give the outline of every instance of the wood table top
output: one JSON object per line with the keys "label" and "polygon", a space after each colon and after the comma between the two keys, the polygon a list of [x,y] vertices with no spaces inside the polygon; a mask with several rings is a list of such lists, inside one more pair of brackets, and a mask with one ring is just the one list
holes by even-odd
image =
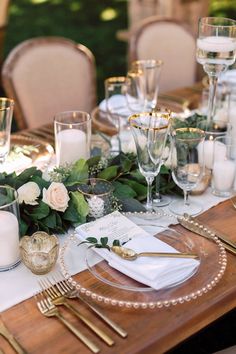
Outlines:
{"label": "wood table top", "polygon": [[[75,325],[101,348],[101,353],[120,354],[152,354],[164,353],[171,349],[236,307],[236,257],[227,252],[228,261],[226,271],[219,283],[210,291],[194,300],[173,306],[150,310],[130,309],[99,305],[104,313],[123,327],[128,333],[128,337],[124,339],[118,336],[99,319],[83,304],[76,300],[76,306],[94,322],[114,338],[115,342],[114,347],[109,347],[92,334],[78,319],[62,308],[63,314]],[[37,308],[33,297],[1,313],[1,318],[29,354],[59,354],[90,353],[90,351],[54,318],[49,319],[42,316]],[[236,223],[236,211],[229,199],[210,209],[198,217],[201,221],[227,235],[231,240],[236,241],[235,227]],[[53,136],[52,127],[41,127],[43,128],[19,132],[25,136],[39,137],[53,143]],[[182,89],[177,92],[183,97],[189,98],[200,94],[199,87]],[[14,352],[6,341],[0,336],[0,347],[8,354],[13,354]],[[75,277],[89,277],[89,272],[85,271]],[[177,224],[176,228],[188,234],[188,231]]]}

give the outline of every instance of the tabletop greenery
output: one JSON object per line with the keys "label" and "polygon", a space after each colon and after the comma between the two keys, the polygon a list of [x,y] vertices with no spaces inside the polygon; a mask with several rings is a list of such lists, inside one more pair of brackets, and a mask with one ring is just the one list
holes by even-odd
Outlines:
{"label": "tabletop greenery", "polygon": [[[114,208],[119,208],[125,211],[138,211],[145,210],[141,202],[146,198],[146,181],[139,171],[137,164],[135,154],[126,153],[128,154],[121,153],[115,157],[105,158],[100,156],[92,157],[86,161],[82,159],[70,166],[55,168],[49,173],[43,173],[35,167],[28,168],[18,175],[14,172],[10,174],[4,173],[0,173],[0,185],[10,185],[18,191],[19,197],[21,221],[20,222],[20,229],[21,235],[30,234],[38,230],[43,230],[49,233],[63,233],[67,231],[69,227],[78,225],[82,223],[86,222],[89,210],[88,205],[84,197],[77,189],[78,185],[87,178],[94,177],[102,178],[111,182],[114,189]],[[169,168],[163,166],[161,169],[160,187],[162,193],[174,194],[179,193],[179,189],[172,180]]]}

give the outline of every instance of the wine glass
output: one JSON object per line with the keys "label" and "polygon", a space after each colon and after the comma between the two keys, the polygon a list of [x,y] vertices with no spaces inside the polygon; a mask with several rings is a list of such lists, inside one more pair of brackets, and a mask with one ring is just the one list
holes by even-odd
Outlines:
{"label": "wine glass", "polygon": [[184,191],[184,204],[181,200],[177,200],[171,203],[169,207],[172,212],[179,215],[183,215],[185,213],[192,215],[198,214],[202,210],[202,206],[194,202],[189,202],[188,195],[189,192],[194,189],[200,180],[204,172],[204,152],[203,150],[204,146],[205,132],[197,128],[180,128],[173,131],[172,136],[171,162],[172,170],[172,175],[174,182]]}
{"label": "wine glass", "polygon": [[142,60],[138,60],[131,63],[131,72],[137,73],[136,80],[138,98],[143,111],[151,111],[156,108],[157,103],[159,88],[160,77],[163,64],[163,60],[147,59]]}
{"label": "wine glass", "polygon": [[129,122],[136,146],[139,169],[142,175],[146,178],[147,184],[147,196],[146,209],[149,211],[153,210],[152,195],[152,184],[154,179],[158,174],[160,170],[162,159],[163,149],[164,151],[170,120],[170,114],[168,110],[161,109],[154,112],[144,112],[135,114],[129,117]]}
{"label": "wine glass", "polygon": [[126,96],[128,88],[130,85],[130,79],[124,76],[117,77],[110,77],[105,80],[105,95],[107,116],[110,121],[116,128],[118,132],[117,138],[118,140],[118,147],[121,152],[121,140],[120,136],[122,131],[129,127],[128,122],[128,117],[130,116],[131,112],[127,104],[127,100]]}
{"label": "wine glass", "polygon": [[14,106],[14,100],[2,97],[0,99],[0,173],[3,169],[3,166],[9,152],[10,148],[10,138],[12,119],[13,112]]}
{"label": "wine glass", "polygon": [[211,126],[213,121],[215,97],[218,79],[219,75],[223,72],[227,70],[227,68],[235,62],[236,38],[236,21],[231,19],[216,17],[204,17],[199,20],[197,46],[197,61],[203,65],[203,69],[209,75],[209,93],[207,117],[207,130],[211,130]]}

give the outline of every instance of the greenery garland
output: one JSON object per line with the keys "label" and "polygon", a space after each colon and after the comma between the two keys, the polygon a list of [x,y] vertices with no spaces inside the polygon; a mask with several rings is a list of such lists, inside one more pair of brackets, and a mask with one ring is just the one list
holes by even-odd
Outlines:
{"label": "greenery garland", "polygon": [[[71,166],[55,168],[47,175],[35,167],[28,168],[18,175],[14,172],[10,174],[4,173],[0,173],[0,185],[9,185],[19,191],[19,188],[33,182],[36,184],[39,191],[35,199],[34,204],[26,200],[21,201],[20,206],[20,229],[21,235],[30,234],[38,230],[43,230],[50,234],[55,233],[65,233],[71,226],[75,227],[82,223],[86,222],[89,210],[88,205],[84,197],[77,189],[79,184],[83,181],[91,177],[101,178],[109,181],[113,184],[115,203],[114,209],[119,208],[124,211],[139,211],[144,210],[142,203],[146,197],[147,187],[145,178],[140,173],[135,155],[121,153],[115,157],[105,158],[101,156],[92,157],[86,161],[81,159]],[[68,205],[64,211],[57,210],[45,202],[43,195],[53,182],[64,185],[68,193]],[[167,167],[162,166],[160,174],[160,193],[175,194],[181,192],[175,184],[171,177],[170,171]],[[30,199],[29,194],[26,198]]]}

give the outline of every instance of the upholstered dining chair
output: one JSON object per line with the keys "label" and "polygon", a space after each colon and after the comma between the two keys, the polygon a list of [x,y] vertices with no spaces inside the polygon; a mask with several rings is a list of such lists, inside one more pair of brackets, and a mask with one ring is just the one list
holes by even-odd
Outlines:
{"label": "upholstered dining chair", "polygon": [[173,90],[177,88],[192,85],[196,80],[196,73],[197,65],[195,55],[195,38],[188,27],[181,22],[171,19],[154,16],[142,22],[131,34],[128,45],[128,55],[129,63],[135,60],[148,59],[161,59],[164,63],[161,76],[160,85],[160,92]]}
{"label": "upholstered dining chair", "polygon": [[36,127],[40,125],[52,122],[56,113],[69,110],[81,110],[89,112],[96,106],[96,66],[94,57],[90,50],[83,45],[74,42],[68,39],[60,37],[39,37],[24,41],[15,47],[9,54],[3,63],[2,74],[3,86],[7,96],[13,98],[15,102],[14,116],[20,129]]}

